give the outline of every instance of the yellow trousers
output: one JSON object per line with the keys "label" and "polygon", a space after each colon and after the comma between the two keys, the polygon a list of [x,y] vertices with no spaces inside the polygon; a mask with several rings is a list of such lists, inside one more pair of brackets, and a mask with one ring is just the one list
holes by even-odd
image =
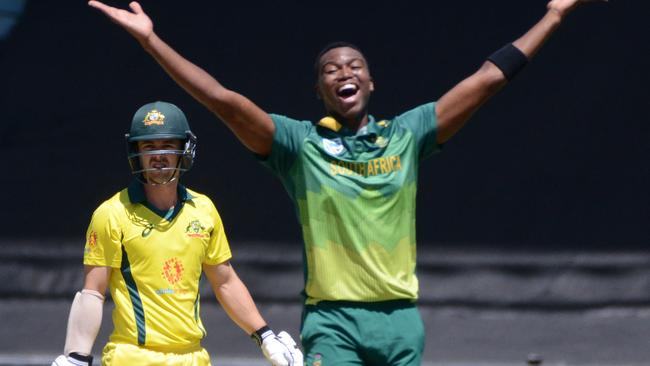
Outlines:
{"label": "yellow trousers", "polygon": [[159,350],[154,350],[145,348],[130,344],[108,342],[103,350],[102,361],[102,366],[201,366],[211,366],[210,357],[207,351],[203,348],[199,346],[188,349],[181,352],[177,351],[170,352]]}

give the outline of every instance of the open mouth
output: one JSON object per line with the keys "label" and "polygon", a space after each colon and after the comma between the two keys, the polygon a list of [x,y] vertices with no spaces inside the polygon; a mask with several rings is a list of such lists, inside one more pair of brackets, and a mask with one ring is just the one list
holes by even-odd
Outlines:
{"label": "open mouth", "polygon": [[354,84],[349,83],[344,85],[337,89],[337,94],[340,98],[345,99],[352,97],[357,94],[358,90],[358,86]]}
{"label": "open mouth", "polygon": [[153,165],[152,163],[152,168],[160,171],[164,170],[167,166],[167,164],[161,163],[154,163]]}

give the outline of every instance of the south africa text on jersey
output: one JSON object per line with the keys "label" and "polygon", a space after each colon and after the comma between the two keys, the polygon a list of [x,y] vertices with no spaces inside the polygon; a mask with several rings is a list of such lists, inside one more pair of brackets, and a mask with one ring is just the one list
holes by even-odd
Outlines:
{"label": "south africa text on jersey", "polygon": [[344,175],[373,176],[390,173],[402,169],[401,161],[399,156],[389,156],[369,160],[366,162],[350,162],[339,160],[331,160],[329,164],[330,166],[330,174],[334,176],[339,175]]}

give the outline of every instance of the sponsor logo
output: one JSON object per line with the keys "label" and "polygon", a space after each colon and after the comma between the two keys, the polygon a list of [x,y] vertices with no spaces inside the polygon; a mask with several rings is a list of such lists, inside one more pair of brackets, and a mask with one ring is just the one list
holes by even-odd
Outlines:
{"label": "sponsor logo", "polygon": [[165,288],[167,289],[157,289],[155,292],[156,294],[161,295],[173,294],[175,293],[174,289],[170,288]]}
{"label": "sponsor logo", "polygon": [[185,232],[188,237],[207,237],[210,235],[206,232],[206,228],[201,224],[199,220],[192,220],[187,226]]}
{"label": "sponsor logo", "polygon": [[385,128],[389,126],[390,122],[391,121],[383,120],[378,122],[377,121],[377,125],[378,125]]}
{"label": "sponsor logo", "polygon": [[324,138],[322,139],[323,147],[329,154],[336,155],[340,155],[345,149],[341,142],[340,138],[337,138],[332,140]]}
{"label": "sponsor logo", "polygon": [[164,279],[168,281],[171,285],[175,285],[177,283],[182,280],[184,269],[182,262],[178,258],[174,257],[167,260],[163,263],[162,270],[162,275]]}
{"label": "sponsor logo", "polygon": [[156,125],[164,125],[164,121],[165,117],[163,114],[158,111],[154,109],[146,114],[145,118],[143,121],[145,126]]}
{"label": "sponsor logo", "polygon": [[162,295],[185,294],[190,290],[180,287],[180,283],[183,279],[184,267],[182,263],[178,258],[174,257],[167,260],[163,262],[162,269],[162,276],[171,286],[167,288],[160,288],[155,290],[155,294]]}

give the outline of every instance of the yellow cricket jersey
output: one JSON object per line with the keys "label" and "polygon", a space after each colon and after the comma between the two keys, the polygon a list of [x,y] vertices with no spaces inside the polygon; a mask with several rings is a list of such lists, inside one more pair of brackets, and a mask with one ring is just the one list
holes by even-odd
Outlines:
{"label": "yellow cricket jersey", "polygon": [[141,183],[135,182],[100,205],[94,213],[87,232],[84,259],[84,265],[112,267],[110,282],[110,292],[115,304],[112,317],[114,330],[110,337],[111,342],[126,343],[168,351],[189,349],[197,346],[206,333],[199,317],[199,285],[203,264],[216,265],[231,258],[231,253],[218,212],[210,199],[206,196],[178,186],[179,202],[174,209],[167,213],[161,212],[148,204]]}

